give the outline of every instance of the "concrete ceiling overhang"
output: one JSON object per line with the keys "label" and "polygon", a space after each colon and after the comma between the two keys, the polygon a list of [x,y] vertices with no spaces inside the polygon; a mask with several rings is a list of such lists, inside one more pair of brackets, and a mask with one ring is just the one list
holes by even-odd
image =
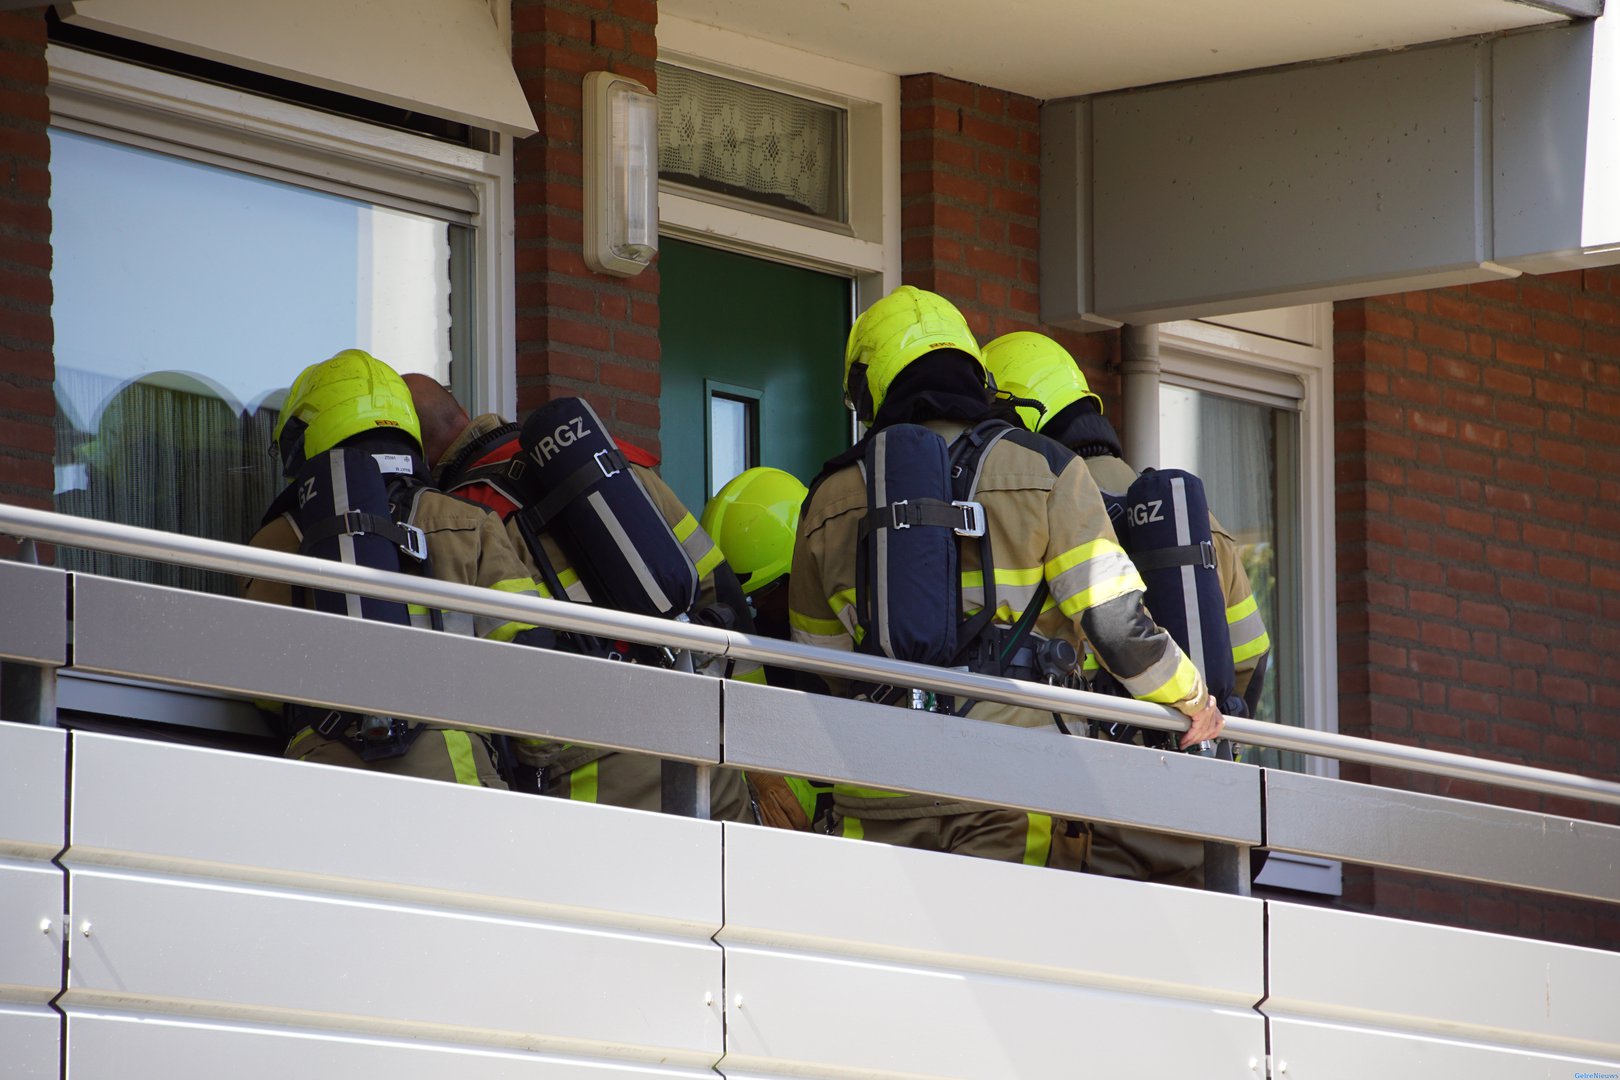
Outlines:
{"label": "concrete ceiling overhang", "polygon": [[1515,2],[1506,0],[1096,0],[799,0],[660,0],[659,11],[896,75],[932,72],[1045,100],[1049,100],[1525,28],[1601,13],[1602,0]]}

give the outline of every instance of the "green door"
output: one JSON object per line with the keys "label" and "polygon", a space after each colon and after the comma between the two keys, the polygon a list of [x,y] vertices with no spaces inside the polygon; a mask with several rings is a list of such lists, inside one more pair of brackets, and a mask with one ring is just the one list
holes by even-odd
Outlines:
{"label": "green door", "polygon": [[689,509],[698,514],[713,492],[743,466],[764,465],[785,469],[809,484],[824,462],[850,445],[850,418],[842,403],[842,357],[851,317],[852,282],[847,278],[787,266],[667,238],[660,242],[661,308],[661,474]]}

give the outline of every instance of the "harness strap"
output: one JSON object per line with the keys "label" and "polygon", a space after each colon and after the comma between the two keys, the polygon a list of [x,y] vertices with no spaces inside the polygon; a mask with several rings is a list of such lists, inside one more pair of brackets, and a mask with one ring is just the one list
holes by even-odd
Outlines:
{"label": "harness strap", "polygon": [[1140,572],[1183,566],[1199,566],[1209,569],[1217,569],[1213,541],[1204,541],[1196,544],[1175,546],[1131,554],[1131,558]]}
{"label": "harness strap", "polygon": [[863,531],[881,528],[905,529],[915,527],[940,527],[952,529],[957,535],[971,537],[984,536],[985,520],[982,504],[970,501],[957,501],[947,502],[937,499],[921,498],[899,501],[878,507],[863,519]]}
{"label": "harness strap", "polygon": [[336,536],[369,534],[378,536],[395,544],[406,554],[418,562],[426,561],[428,555],[425,534],[419,527],[397,522],[391,518],[364,511],[352,510],[312,525],[304,531],[301,547],[307,548]]}
{"label": "harness strap", "polygon": [[[582,465],[560,482],[538,502],[524,508],[520,513],[537,532],[543,531],[556,514],[596,483],[628,469],[629,465],[622,452],[613,447],[596,453],[589,464]],[[521,459],[514,457],[511,464],[519,467],[516,472],[507,474],[516,477],[523,471]]]}
{"label": "harness strap", "polygon": [[481,466],[476,469],[466,469],[466,463],[476,461],[497,444],[516,435],[520,429],[516,423],[507,423],[498,426],[472,440],[457,453],[455,457],[443,465],[440,471],[443,478],[443,486],[447,489],[461,485],[472,477],[475,472],[481,473],[492,468],[497,470],[504,469],[505,462],[499,462],[492,466]]}

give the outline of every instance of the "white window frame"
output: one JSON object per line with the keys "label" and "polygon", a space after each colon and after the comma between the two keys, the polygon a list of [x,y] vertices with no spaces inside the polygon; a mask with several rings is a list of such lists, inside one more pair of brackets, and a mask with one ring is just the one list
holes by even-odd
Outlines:
{"label": "white window frame", "polygon": [[847,109],[849,228],[826,228],[695,196],[674,185],[660,185],[660,233],[746,255],[853,278],[857,311],[900,284],[899,129],[900,84],[898,77],[662,13],[657,30],[660,61]]}
{"label": "white window frame", "polygon": [[[1234,397],[1297,408],[1300,426],[1297,503],[1299,507],[1302,705],[1307,726],[1329,732],[1338,732],[1336,554],[1332,355],[1332,304],[1324,303],[1206,321],[1164,323],[1159,330],[1163,381],[1223,393]],[[1341,864],[1333,861],[1274,852],[1269,859],[1260,884],[1333,895],[1342,893]],[[1312,774],[1337,778],[1338,761],[1308,756],[1306,765]]]}
{"label": "white window frame", "polygon": [[472,385],[474,410],[510,414],[516,410],[515,332],[510,139],[495,135],[494,153],[472,149],[53,44],[47,47],[52,126],[472,226],[475,282]]}

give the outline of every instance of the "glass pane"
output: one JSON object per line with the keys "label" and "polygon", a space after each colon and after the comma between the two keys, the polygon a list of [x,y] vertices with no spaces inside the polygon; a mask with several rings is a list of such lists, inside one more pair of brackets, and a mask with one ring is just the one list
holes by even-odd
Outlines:
{"label": "glass pane", "polygon": [[728,481],[752,466],[752,402],[713,394],[710,400],[710,486],[708,494],[710,498]]}
{"label": "glass pane", "polygon": [[[1257,717],[1303,727],[1299,643],[1297,516],[1294,493],[1297,464],[1297,416],[1294,412],[1166,384],[1161,389],[1161,459],[1165,467],[1184,468],[1202,477],[1212,512],[1237,542],[1273,647]],[[1302,771],[1303,757],[1291,752],[1249,751],[1258,764]]]}
{"label": "glass pane", "polygon": [[[398,369],[450,380],[452,252],[466,249],[445,222],[55,129],[51,132],[58,510],[78,515],[237,542],[248,540],[282,482],[267,450],[286,387],[302,368],[351,346],[366,349]],[[62,566],[232,594],[236,585],[225,576],[85,552],[62,551]]]}
{"label": "glass pane", "polygon": [[839,108],[663,63],[657,64],[659,115],[659,172],[662,179],[763,204],[846,223],[844,160],[844,113]]}

